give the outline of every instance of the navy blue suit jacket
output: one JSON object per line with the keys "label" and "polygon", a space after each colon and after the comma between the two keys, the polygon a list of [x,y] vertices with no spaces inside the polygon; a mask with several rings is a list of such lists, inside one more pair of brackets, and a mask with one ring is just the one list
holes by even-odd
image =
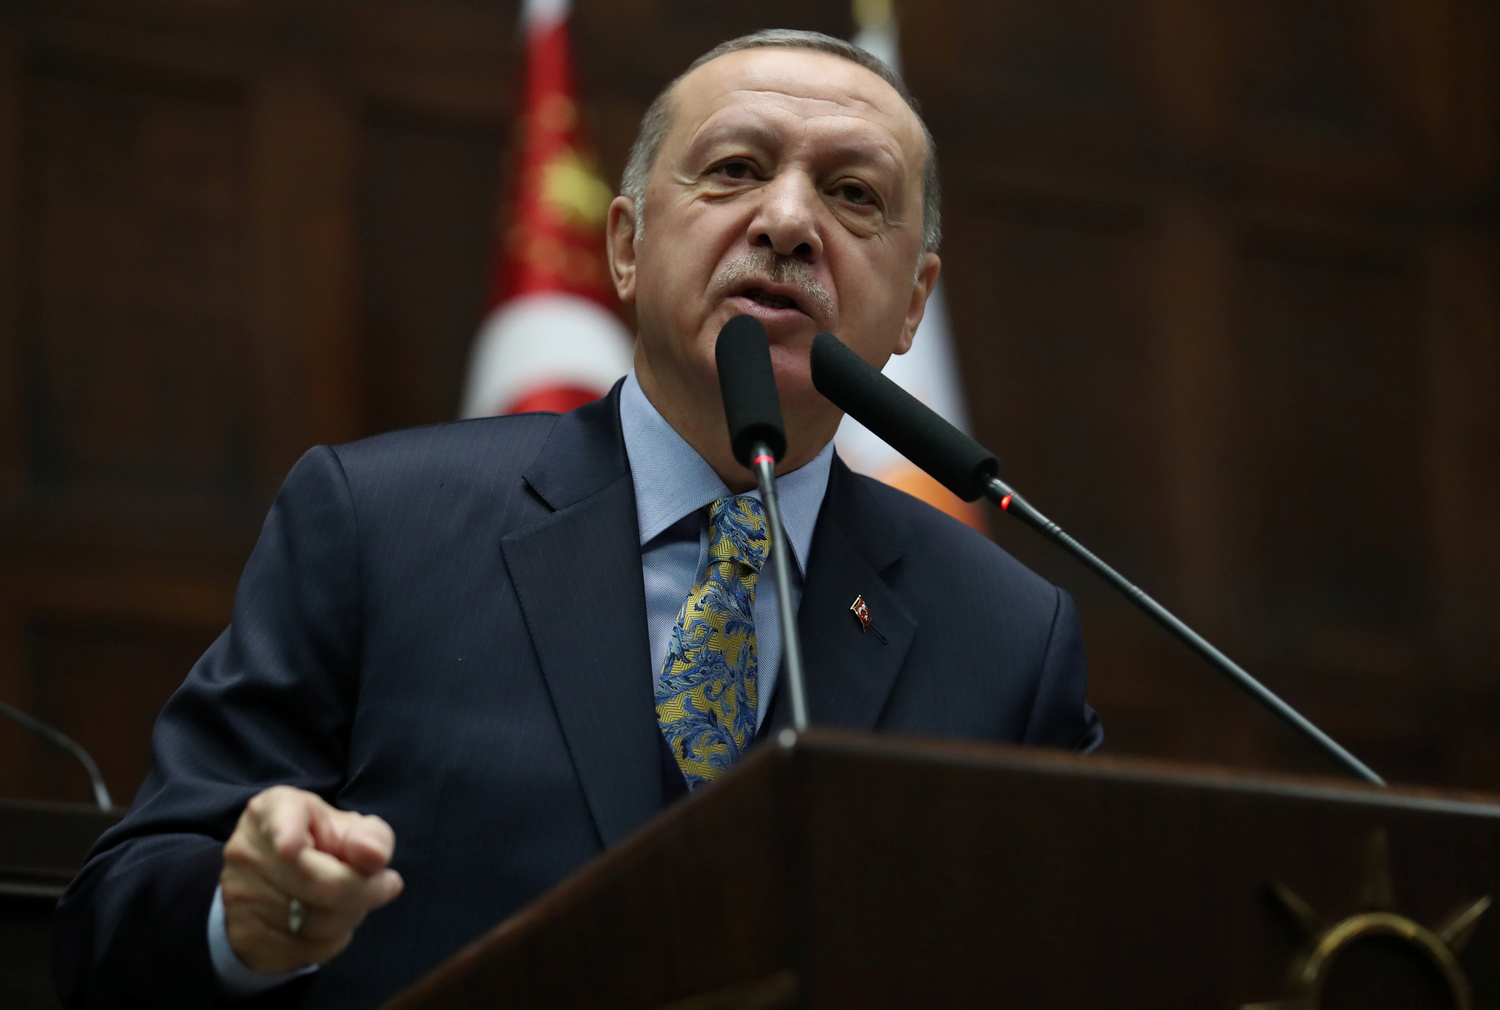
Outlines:
{"label": "navy blue suit jacket", "polygon": [[[386,998],[650,819],[670,797],[654,706],[633,485],[618,421],[616,394],[566,415],[524,415],[416,429],[307,453],[288,476],[242,577],[231,625],[194,668],[155,726],[152,769],[126,819],[105,835],[58,907],[56,948],[59,986],[68,1005],[206,1005],[215,989],[204,928],[226,841],[248,799],[272,784],[292,784],[392,823],[398,840],[393,863],[407,883],[398,900],[370,915],[346,952],[275,999],[311,1006],[371,1006]],[[819,724],[1089,749],[1101,738],[1098,721],[1085,702],[1084,648],[1070,597],[1027,570],[979,534],[915,499],[851,472],[836,460],[814,537],[800,610],[811,715]],[[848,607],[862,594],[880,634],[864,633]],[[783,725],[787,706],[777,698],[766,725]]]}

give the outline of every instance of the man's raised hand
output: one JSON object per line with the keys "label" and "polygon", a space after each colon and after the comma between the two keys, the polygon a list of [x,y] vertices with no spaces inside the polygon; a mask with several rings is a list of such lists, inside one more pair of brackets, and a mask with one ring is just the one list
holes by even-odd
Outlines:
{"label": "man's raised hand", "polygon": [[[225,849],[221,883],[228,939],[234,952],[247,966],[262,972],[284,972],[312,964],[322,964],[343,951],[368,912],[393,900],[404,887],[400,875],[388,866],[396,844],[393,830],[383,819],[336,809],[315,794],[286,786],[276,786],[257,794],[247,805]],[[302,916],[291,915],[293,898],[301,904]]]}

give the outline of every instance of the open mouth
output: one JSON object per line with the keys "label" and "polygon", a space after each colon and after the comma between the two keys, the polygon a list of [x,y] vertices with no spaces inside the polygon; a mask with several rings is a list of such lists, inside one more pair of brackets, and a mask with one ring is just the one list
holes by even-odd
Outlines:
{"label": "open mouth", "polygon": [[801,311],[801,307],[795,299],[787,296],[768,292],[760,288],[751,288],[741,293],[741,296],[768,308],[777,309],[789,309]]}

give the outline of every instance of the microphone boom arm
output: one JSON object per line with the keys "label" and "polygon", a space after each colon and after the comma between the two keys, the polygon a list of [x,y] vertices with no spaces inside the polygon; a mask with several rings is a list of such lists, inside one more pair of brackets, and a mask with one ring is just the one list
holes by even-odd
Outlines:
{"label": "microphone boom arm", "polygon": [[1377,786],[1386,784],[1376,773],[1176,617],[1053,523],[996,476],[1000,466],[995,456],[860,357],[825,330],[814,337],[810,357],[813,382],[820,393],[966,502],[989,496],[1004,511],[1019,518],[1048,536],[1132,601],[1247,694],[1273,712],[1352,774]]}
{"label": "microphone boom arm", "polygon": [[1020,519],[1057,543],[1098,575],[1113,585],[1148,615],[1223,674],[1235,685],[1315,744],[1334,760],[1355,775],[1375,785],[1386,785],[1380,776],[1168,610],[1128,580],[1044,515],[997,477],[989,476],[983,485],[983,494],[1008,514]]}
{"label": "microphone boom arm", "polygon": [[99,769],[92,757],[83,747],[61,732],[20,710],[0,701],[0,715],[55,746],[67,751],[83,766],[90,780],[96,803],[100,810],[108,811],[112,809],[112,800]]}
{"label": "microphone boom arm", "polygon": [[755,472],[770,531],[772,564],[778,592],[778,612],[782,634],[782,647],[793,729],[800,732],[807,728],[808,712],[802,654],[796,611],[791,595],[792,581],[789,549],[781,517],[775,482],[775,459],[765,442],[756,442],[752,449],[751,469]]}

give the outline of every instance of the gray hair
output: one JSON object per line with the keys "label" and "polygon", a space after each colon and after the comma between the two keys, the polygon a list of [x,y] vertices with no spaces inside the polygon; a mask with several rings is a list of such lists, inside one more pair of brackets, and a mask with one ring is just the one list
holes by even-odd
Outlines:
{"label": "gray hair", "polygon": [[649,177],[672,125],[671,95],[680,81],[706,63],[732,53],[759,48],[789,48],[829,54],[847,60],[872,72],[893,87],[917,117],[926,147],[922,183],[922,252],[936,252],[941,240],[941,204],[935,143],[920,112],[919,104],[897,72],[882,60],[852,43],[814,31],[779,29],[767,29],[726,41],[698,58],[656,96],[643,117],[623,174],[620,190],[635,205],[638,234],[643,218],[644,199]]}

